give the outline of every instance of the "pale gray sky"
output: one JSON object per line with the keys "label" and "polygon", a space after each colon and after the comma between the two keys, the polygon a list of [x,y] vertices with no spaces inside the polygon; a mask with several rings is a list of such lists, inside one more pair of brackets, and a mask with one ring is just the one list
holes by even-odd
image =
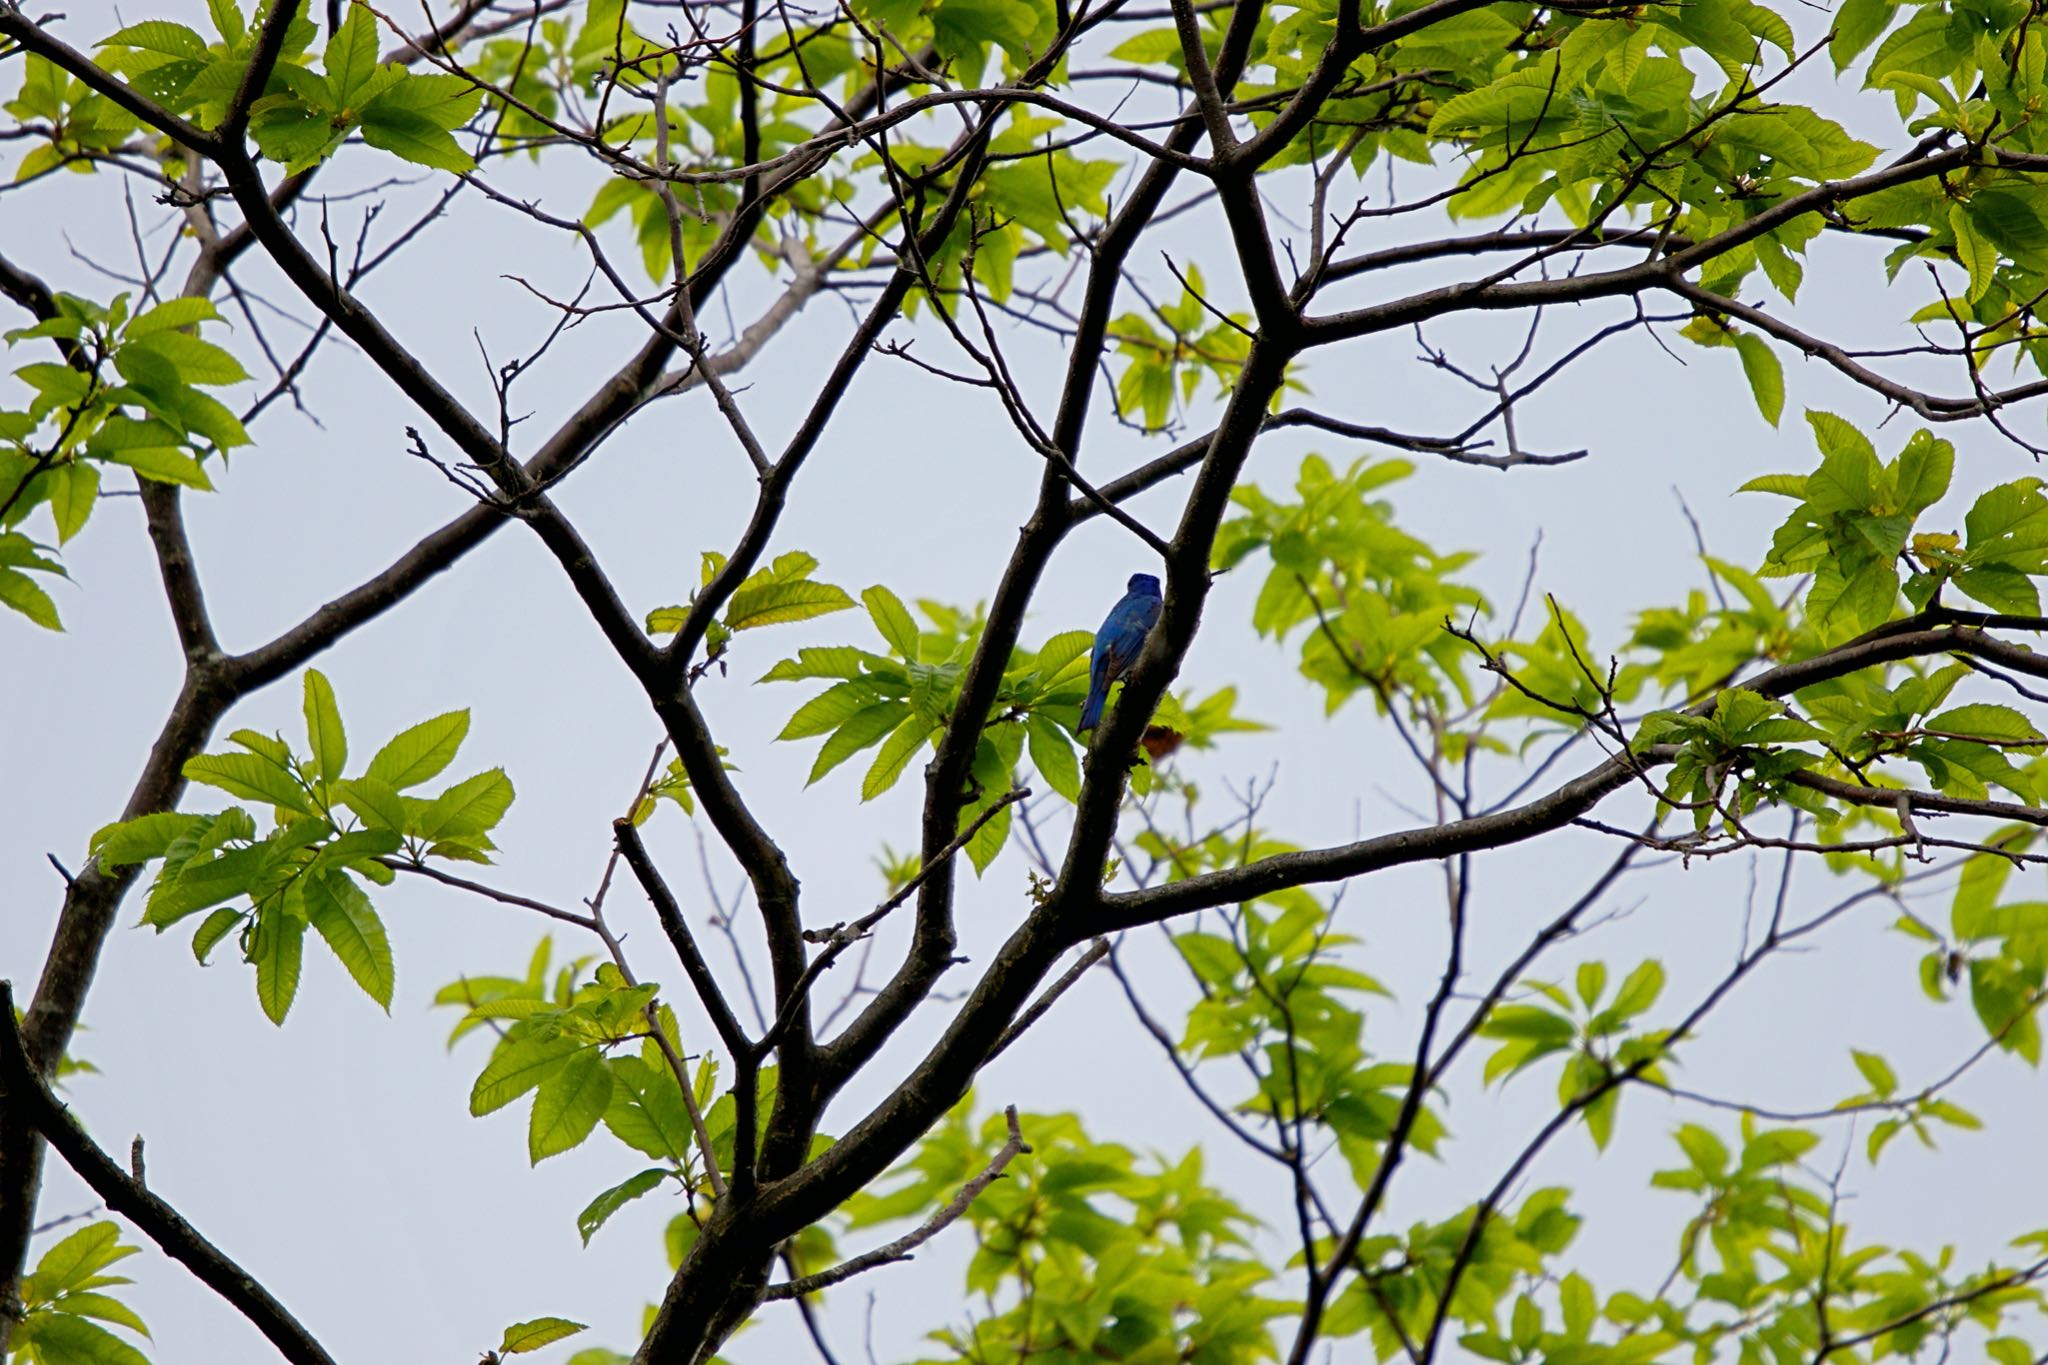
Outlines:
{"label": "pale gray sky", "polygon": [[[125,906],[74,1049],[104,1071],[71,1085],[74,1108],[110,1150],[145,1135],[151,1185],[268,1285],[342,1361],[465,1362],[495,1344],[505,1323],[549,1313],[592,1325],[542,1361],[597,1343],[627,1349],[666,1279],[659,1235],[676,1204],[642,1199],[581,1249],[572,1220],[589,1197],[645,1164],[607,1136],[529,1170],[522,1104],[478,1121],[466,1109],[484,1042],[443,1050],[452,1015],[428,1010],[432,990],[461,973],[516,969],[550,925],[511,909],[405,880],[375,897],[397,953],[398,995],[387,1020],[317,947],[287,1026],[271,1028],[231,947],[197,968],[187,925],[158,938]],[[1751,474],[1812,464],[1800,409],[1825,406],[1873,426],[1884,410],[1823,368],[1787,354],[1787,421],[1775,432],[1757,416],[1733,355],[1672,342],[1684,366],[1639,336],[1613,342],[1521,410],[1525,443],[1594,453],[1573,467],[1498,472],[1430,463],[1392,492],[1404,526],[1440,547],[1482,550],[1475,577],[1498,601],[1511,601],[1540,528],[1538,582],[1617,645],[1634,610],[1678,599],[1701,581],[1673,489],[1685,494],[1719,555],[1754,564],[1783,504],[1731,491]],[[456,772],[503,764],[518,787],[491,882],[562,903],[591,893],[617,813],[659,731],[534,536],[512,526],[409,603],[322,657],[359,755],[413,720],[466,704],[475,720]],[[109,500],[68,550],[62,637],[0,618],[12,724],[0,730],[0,969],[24,994],[41,961],[62,889],[44,854],[76,864],[92,831],[117,813],[176,685],[175,650],[135,502]],[[415,412],[344,344],[329,344],[306,387],[315,422],[274,408],[211,495],[186,500],[200,564],[226,646],[246,649],[374,570],[462,507],[461,494],[403,450]],[[774,546],[816,553],[826,580],[967,604],[990,594],[1041,471],[984,397],[877,356],[799,482]],[[1879,910],[1843,921],[1813,951],[1761,970],[1684,1059],[1688,1084],[1757,1102],[1826,1103],[1858,1087],[1847,1047],[1884,1051],[1910,1086],[1948,1067],[1983,1036],[1966,1007],[1927,1004],[1913,985],[1916,952]],[[1255,560],[1220,584],[1182,682],[1198,692],[1235,682],[1243,712],[1277,726],[1183,760],[1222,807],[1224,786],[1278,774],[1267,817],[1275,832],[1307,844],[1405,825],[1422,785],[1364,703],[1323,721],[1320,693],[1246,623],[1264,565]],[[798,645],[867,637],[852,613],[746,637],[700,695],[748,795],[786,844],[815,923],[849,917],[878,899],[877,851],[913,841],[915,784],[858,809],[853,765],[805,791],[814,745],[768,742],[806,691],[747,683]],[[691,397],[645,411],[563,489],[562,500],[636,610],[686,597],[702,550],[727,546],[751,502],[752,474],[708,404]],[[1284,1190],[1188,1102],[1106,977],[1094,976],[981,1078],[984,1106],[1080,1110],[1095,1136],[1174,1155],[1201,1141],[1213,1175],[1285,1231]],[[499,360],[530,347],[549,319],[504,273],[564,295],[587,271],[574,244],[468,195],[363,294],[467,402],[490,404],[472,327]],[[1962,1241],[1967,1265],[2044,1218],[2035,1164],[2048,1106],[2035,1073],[1995,1057],[1956,1096],[1993,1122],[1929,1155],[1902,1142],[1878,1172],[1851,1163],[1852,1224],[1878,1240]],[[1577,1257],[1603,1294],[1661,1277],[1688,1205],[1643,1187],[1681,1113],[1632,1091],[1605,1160],[1574,1132],[1536,1166],[1530,1184],[1573,1183],[1588,1221]],[[1672,970],[1660,1015],[1671,1017],[1724,971],[1737,945],[1750,867],[1733,859],[1631,879],[1611,902],[1633,912],[1559,954],[1547,976],[1590,954],[1625,968],[1653,954]],[[1402,1057],[1439,965],[1444,911],[1434,868],[1414,868],[1350,887],[1342,927],[1366,940],[1358,960],[1401,996],[1372,1010],[1373,1045]],[[1446,1215],[1488,1185],[1553,1102],[1551,1071],[1481,1095],[1473,1059],[1453,1095],[1446,1160],[1411,1164],[1397,1185],[1390,1225]],[[10,258],[74,292],[112,292],[73,256],[132,262],[117,181],[107,176],[0,196],[0,237]],[[842,1361],[858,1361],[869,1293],[879,1360],[913,1359],[920,1334],[961,1314],[961,1230],[833,1295],[827,1319]],[[1317,401],[1353,419],[1430,433],[1463,426],[1469,392],[1416,364],[1413,338],[1399,334],[1321,357],[1308,373]],[[1474,980],[1485,978],[1611,854],[1589,835],[1477,861]],[[260,1338],[179,1268],[148,1249],[128,1265],[159,1363],[271,1360]],[[1830,240],[1810,260],[1801,316],[1877,345],[1925,298],[1921,277],[1881,290],[1880,246]],[[1093,625],[1148,554],[1128,533],[1098,520],[1055,559],[1025,639]],[[819,298],[746,375],[742,403],[773,445],[850,329],[841,301]],[[630,344],[615,319],[571,333],[519,392],[543,433]],[[961,898],[962,951],[982,959],[1022,912],[1025,864],[1012,850]],[[694,917],[707,910],[688,823],[665,807],[648,838]],[[1954,429],[1962,488],[2033,473],[2033,465],[1986,429]],[[915,1059],[948,1008],[935,1003],[833,1112],[834,1132]],[[1521,320],[1482,316],[1430,331],[1468,365],[1505,360],[1519,346]],[[642,899],[622,886],[610,902],[643,976],[680,984]],[[1262,441],[1250,477],[1282,492],[1307,449],[1350,460],[1345,443],[1282,432]],[[565,215],[581,211],[593,181],[495,165],[493,181]],[[793,1310],[777,1308],[726,1353],[746,1365],[802,1359]],[[245,702],[221,728],[300,730],[297,679]],[[1197,213],[1168,239],[1225,290],[1220,225]],[[1138,976],[1162,1013],[1184,1001],[1184,973],[1139,933]],[[1024,385],[1043,402],[1057,384],[1060,348],[1026,331],[1015,337]],[[1101,422],[1083,456],[1100,475],[1158,448]],[[1553,353],[1619,312],[1587,306],[1545,320]],[[87,1210],[91,1195],[53,1161],[41,1216]],[[389,164],[352,152],[320,182],[331,193],[381,175]],[[1814,909],[1849,885],[1815,864],[1800,874],[1797,903]],[[1782,93],[1846,108],[1850,92],[1815,69]],[[113,27],[111,11],[85,0],[62,30],[79,42]],[[1418,271],[1365,281],[1355,298],[1383,298],[1446,276]],[[754,269],[736,272],[731,311],[743,326],[765,295]],[[1170,527],[1184,480],[1132,505],[1154,527]],[[246,282],[301,318],[310,311],[253,262]],[[434,192],[424,183],[391,194],[382,232]],[[352,237],[365,201],[335,204],[336,235]],[[1868,128],[1891,128],[1888,100],[1862,99]],[[1889,457],[1912,428],[1902,418],[1877,437]],[[1161,290],[1172,284],[1155,253],[1136,265]],[[924,329],[919,352],[939,360],[944,340]]]}

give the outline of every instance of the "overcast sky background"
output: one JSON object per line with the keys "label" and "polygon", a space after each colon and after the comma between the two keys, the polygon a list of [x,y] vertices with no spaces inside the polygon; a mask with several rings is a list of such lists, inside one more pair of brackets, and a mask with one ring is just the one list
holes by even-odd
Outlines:
{"label": "overcast sky background", "polygon": [[[189,923],[159,938],[125,904],[74,1048],[103,1072],[71,1083],[72,1106],[109,1151],[145,1136],[151,1186],[269,1286],[342,1361],[472,1362],[511,1321],[552,1313],[592,1325],[542,1361],[597,1343],[628,1350],[666,1279],[660,1231],[680,1207],[664,1195],[636,1202],[581,1249],[573,1218],[591,1196],[647,1163],[605,1135],[530,1170],[523,1102],[478,1121],[466,1105],[487,1041],[443,1048],[454,1015],[428,1008],[435,988],[463,973],[518,972],[549,924],[519,911],[406,878],[374,898],[393,939],[399,987],[388,1019],[314,946],[287,1026],[271,1027],[230,944],[203,970],[191,960]],[[1752,474],[1813,464],[1801,408],[1822,406],[1874,426],[1881,404],[1787,352],[1788,417],[1775,432],[1758,417],[1732,351],[1702,352],[1665,331],[1676,359],[1638,334],[1607,344],[1520,410],[1526,445],[1593,452],[1570,467],[1497,472],[1429,462],[1390,492],[1404,526],[1440,548],[1482,551],[1472,577],[1500,603],[1512,601],[1541,531],[1537,585],[1583,616],[1602,650],[1619,643],[1633,614],[1702,584],[1678,494],[1698,513],[1715,554],[1753,565],[1785,504],[1731,491]],[[518,787],[491,883],[568,905],[594,890],[619,813],[660,731],[535,537],[514,525],[414,598],[317,661],[339,696],[356,767],[404,725],[466,705],[474,723],[451,777],[502,764]],[[117,814],[177,686],[177,655],[136,502],[110,499],[66,552],[63,636],[0,618],[10,715],[0,734],[0,970],[25,998],[47,946],[62,887],[45,854],[76,866],[91,832]],[[343,342],[324,349],[306,385],[311,416],[273,407],[210,495],[185,500],[201,571],[226,648],[258,645],[463,510],[462,494],[404,450],[416,412]],[[876,356],[798,482],[773,548],[815,553],[823,580],[968,605],[991,594],[1041,472],[986,396]],[[1926,1003],[1913,983],[1917,951],[1875,906],[1755,974],[1683,1057],[1687,1085],[1760,1103],[1823,1105],[1860,1087],[1847,1048],[1886,1052],[1910,1088],[1947,1069],[1983,1038],[1967,1006]],[[1221,813],[1227,788],[1277,775],[1265,823],[1304,845],[1406,826],[1423,785],[1366,704],[1322,720],[1322,694],[1247,623],[1265,563],[1256,559],[1220,581],[1180,684],[1198,694],[1235,683],[1242,712],[1276,727],[1181,759]],[[747,684],[803,643],[874,642],[861,614],[746,635],[699,695],[750,799],[788,849],[813,924],[851,918],[879,900],[878,850],[914,844],[917,783],[856,807],[860,762],[805,790],[816,743],[769,743],[808,689]],[[1190,1102],[1105,975],[1095,973],[979,1080],[983,1107],[1081,1111],[1094,1135],[1172,1158],[1201,1142],[1214,1178],[1268,1218],[1277,1255],[1287,1246],[1285,1188]],[[709,405],[692,396],[643,411],[560,494],[635,611],[686,598],[703,550],[729,547],[752,503],[752,471]],[[467,195],[362,294],[459,397],[491,410],[473,327],[499,361],[531,348],[552,319],[506,273],[565,296],[588,272],[574,241]],[[1879,1171],[1851,1162],[1847,1216],[1859,1235],[1929,1250],[1954,1239],[1971,1265],[2048,1218],[2037,1169],[2047,1105],[2037,1074],[2000,1056],[1953,1096],[1992,1122],[1927,1154],[1902,1140]],[[1558,1141],[1527,1184],[1571,1183],[1589,1220],[1572,1257],[1605,1293],[1653,1287],[1673,1258],[1688,1202],[1644,1187],[1682,1119],[1734,1125],[1629,1091],[1614,1146],[1596,1166],[1583,1131]],[[1629,913],[1555,955],[1543,975],[1562,980],[1579,957],[1664,960],[1672,979],[1652,1019],[1674,1021],[1733,961],[1753,868],[1733,858],[1629,878],[1607,904]],[[1442,959],[1445,912],[1436,868],[1366,878],[1348,889],[1340,926],[1365,940],[1357,960],[1400,996],[1371,1010],[1372,1045],[1403,1058]],[[1455,1088],[1445,1160],[1404,1167],[1385,1226],[1447,1216],[1488,1186],[1553,1105],[1554,1069],[1482,1095],[1473,1053]],[[0,196],[0,250],[56,286],[103,298],[115,289],[83,260],[134,265],[118,180],[107,174]],[[1613,847],[1576,832],[1476,861],[1473,981],[1483,981],[1603,867]],[[1429,434],[1462,428],[1479,395],[1425,368],[1406,333],[1322,355],[1307,372],[1315,402],[1343,417]],[[862,1360],[870,1294],[875,1357],[913,1360],[923,1331],[961,1318],[959,1228],[919,1255],[831,1294],[827,1322],[842,1361]],[[1810,255],[1801,318],[1874,347],[1909,337],[1896,323],[1929,297],[1923,273],[1884,289],[1880,245],[1830,239]],[[272,1360],[261,1338],[179,1268],[149,1249],[127,1264],[160,1363]],[[1052,563],[1023,640],[1094,625],[1149,554],[1129,533],[1101,519],[1076,532]],[[743,406],[773,449],[852,326],[841,300],[819,297],[744,376]],[[521,388],[528,451],[632,345],[631,327],[609,320],[570,332]],[[1014,849],[960,895],[962,951],[982,961],[1023,913],[1026,865]],[[828,1118],[839,1132],[917,1058],[946,1015],[932,1003]],[[1472,369],[1512,357],[1525,320],[1492,315],[1431,328],[1429,339]],[[647,836],[695,922],[709,911],[689,822],[665,806]],[[1886,97],[1859,98],[1817,66],[1782,87],[1881,139],[1897,127]],[[2035,467],[1987,428],[1948,428],[1966,495]],[[562,158],[546,176],[497,162],[490,179],[565,216],[581,212],[596,181]],[[644,978],[682,984],[640,896],[622,884],[608,905]],[[1262,439],[1247,476],[1282,494],[1310,449],[1344,464],[1360,450],[1286,431]],[[1230,301],[1226,246],[1215,215],[1192,213],[1163,240]],[[1138,982],[1162,1017],[1186,1005],[1185,975],[1151,931],[1130,939]],[[776,1307],[727,1351],[745,1365],[803,1359],[794,1310]],[[222,724],[302,736],[297,678],[249,699]],[[1104,479],[1162,448],[1110,424],[1104,401],[1082,465]],[[1013,355],[1029,393],[1049,410],[1063,359],[1058,344],[1021,330]],[[83,2],[59,30],[76,44],[169,7]],[[1541,351],[1556,354],[1622,311],[1590,306],[1546,318]],[[1363,303],[1453,277],[1422,268],[1365,280],[1337,297]],[[40,1217],[91,1209],[90,1192],[53,1161]],[[330,194],[383,177],[391,163],[352,151],[319,182]],[[1854,887],[1814,864],[1799,873],[1795,904],[1811,912]],[[1183,478],[1130,505],[1150,526],[1169,531],[1188,485]],[[729,313],[743,327],[769,295],[755,267],[735,271]],[[243,283],[301,319],[311,311],[253,257]],[[439,185],[394,191],[377,235],[409,221]],[[333,205],[336,236],[351,240],[368,200]],[[1160,293],[1173,285],[1155,249],[1134,267]],[[1299,236],[1299,195],[1275,201],[1276,229]],[[1401,241],[1417,223],[1362,230],[1359,248]],[[136,194],[152,251],[163,247],[162,211]],[[1913,429],[1903,418],[1877,437],[1888,458]],[[1951,498],[1922,525],[1958,523],[1966,498]],[[1954,392],[1961,374],[1901,369]],[[271,316],[265,324],[287,346],[304,331]],[[739,880],[728,859],[713,858],[721,892]],[[943,338],[904,328],[938,362]],[[261,369],[244,325],[230,344]],[[1848,1124],[1815,1155],[1832,1167]],[[593,948],[556,932],[557,957]],[[0,146],[2,176],[25,146]]]}

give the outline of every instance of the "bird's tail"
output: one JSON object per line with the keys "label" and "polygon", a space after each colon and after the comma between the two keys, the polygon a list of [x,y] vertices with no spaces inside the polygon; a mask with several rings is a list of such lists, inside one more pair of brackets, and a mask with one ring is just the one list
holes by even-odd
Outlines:
{"label": "bird's tail", "polygon": [[1082,733],[1090,731],[1099,723],[1108,688],[1108,679],[1104,678],[1093,685],[1085,701],[1080,715],[1077,732]]}

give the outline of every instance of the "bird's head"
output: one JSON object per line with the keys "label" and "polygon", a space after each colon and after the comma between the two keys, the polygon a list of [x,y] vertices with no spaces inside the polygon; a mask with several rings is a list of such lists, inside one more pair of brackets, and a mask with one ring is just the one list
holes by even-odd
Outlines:
{"label": "bird's head", "polygon": [[1161,597],[1161,584],[1156,576],[1145,573],[1137,573],[1132,575],[1128,582],[1127,587],[1130,592],[1156,597]]}

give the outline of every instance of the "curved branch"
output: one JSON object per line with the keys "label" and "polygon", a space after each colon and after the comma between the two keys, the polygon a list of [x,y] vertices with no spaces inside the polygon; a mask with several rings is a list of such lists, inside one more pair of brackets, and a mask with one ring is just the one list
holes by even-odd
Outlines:
{"label": "curved branch", "polygon": [[1856,383],[1910,410],[1927,421],[1942,422],[1963,421],[2048,393],[2048,379],[2032,381],[2007,390],[1960,398],[1932,395],[1892,380],[1867,367],[1840,347],[1789,325],[1764,310],[1709,291],[1675,277],[1662,283],[1664,289],[1701,307],[1739,319],[1811,357],[1823,360]]}
{"label": "curved branch", "polygon": [[[1239,868],[1225,869],[1146,889],[1103,896],[1102,910],[1091,918],[1090,934],[1136,926],[1301,885],[1341,880],[1384,868],[1516,844],[1567,825],[1631,782],[1642,768],[1663,760],[1654,753],[1609,759],[1538,798],[1518,806],[1447,823],[1407,829],[1329,848],[1276,855]],[[1987,636],[1974,626],[1928,625],[1943,618],[1936,612],[1893,623],[1809,659],[1776,668],[1747,681],[1744,687],[1774,698],[1876,664],[1957,651],[1993,659],[2017,670],[2048,677],[2048,660]],[[1711,709],[1711,696],[1698,710]]]}
{"label": "curved branch", "polygon": [[169,1205],[121,1168],[101,1150],[41,1079],[15,1024],[11,983],[0,980],[0,1099],[20,1126],[40,1133],[108,1206],[140,1229],[169,1257],[188,1267],[198,1278],[245,1317],[292,1365],[334,1365],[333,1359],[279,1301],[252,1276],[211,1243]]}

